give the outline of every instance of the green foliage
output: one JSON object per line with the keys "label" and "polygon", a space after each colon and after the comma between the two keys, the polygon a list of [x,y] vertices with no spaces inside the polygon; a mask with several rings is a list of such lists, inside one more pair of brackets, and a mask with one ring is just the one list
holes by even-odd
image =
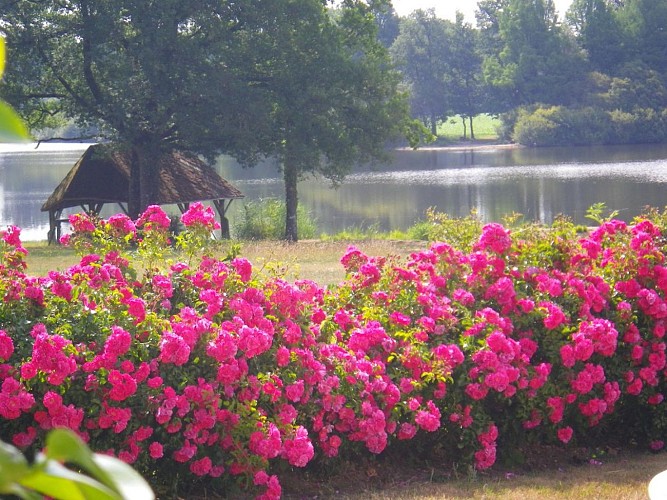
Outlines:
{"label": "green foliage", "polygon": [[520,108],[518,113],[513,132],[513,140],[520,144],[531,146],[582,145],[601,144],[610,142],[612,128],[609,114],[600,109],[591,107],[581,108],[569,108],[561,106],[541,107],[533,108]]}
{"label": "green foliage", "polygon": [[667,137],[667,124],[665,112],[650,108],[635,108],[630,111],[615,109],[607,111],[600,107],[571,108],[561,106],[519,108],[511,139],[518,143],[529,146],[549,146],[646,143],[663,142]]}
{"label": "green foliage", "polygon": [[[116,458],[92,452],[84,442],[73,432],[68,429],[54,429],[47,435],[45,451],[37,456],[33,463],[29,463],[16,448],[0,441],[0,494],[17,496],[26,500],[40,499],[44,496],[59,500],[149,500],[155,497],[146,481],[128,465]],[[76,469],[68,468],[65,464],[76,466],[87,473],[80,472]]]}
{"label": "green foliage", "polygon": [[[256,201],[250,201],[243,204],[243,211],[234,223],[233,232],[236,238],[249,240],[270,239],[276,240],[284,237],[284,224],[286,213],[284,201],[269,198]],[[297,221],[301,238],[310,239],[317,236],[317,224],[311,215],[302,205],[297,208]]]}
{"label": "green foliage", "polygon": [[[458,218],[449,216],[448,214],[437,212],[433,209],[429,209],[426,214],[428,227],[428,239],[431,241],[440,241],[445,242],[458,250],[465,252],[471,251],[473,245],[478,239],[481,233],[483,225],[481,220],[473,210],[469,216]],[[423,225],[421,231],[425,231]]]}
{"label": "green foliage", "polygon": [[[13,109],[5,101],[0,100],[0,142],[17,142],[29,140],[29,135],[25,125]],[[0,36],[0,79],[2,79],[5,67],[6,59],[6,55],[5,42],[4,38]]]}
{"label": "green foliage", "polygon": [[617,217],[619,213],[617,210],[608,211],[605,203],[601,202],[598,202],[589,207],[586,212],[586,218],[591,220],[600,225],[613,219]]}

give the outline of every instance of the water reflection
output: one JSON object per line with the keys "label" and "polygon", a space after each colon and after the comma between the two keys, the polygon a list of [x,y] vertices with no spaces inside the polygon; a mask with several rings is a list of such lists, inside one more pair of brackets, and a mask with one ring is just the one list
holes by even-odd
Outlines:
{"label": "water reflection", "polygon": [[[585,212],[593,203],[604,202],[611,209],[619,210],[622,218],[630,220],[648,206],[663,208],[667,181],[667,145],[660,146],[568,148],[499,148],[476,150],[442,150],[396,151],[392,162],[377,168],[366,166],[356,168],[339,188],[333,190],[326,180],[309,178],[299,185],[300,202],[316,217],[321,230],[329,233],[352,227],[375,226],[382,230],[405,229],[424,216],[426,210],[432,207],[453,216],[465,216],[475,209],[485,221],[500,220],[509,213],[522,213],[526,219],[549,224],[558,214],[566,214],[579,223],[586,223]],[[0,228],[13,223],[22,228],[24,240],[45,239],[48,228],[48,215],[40,211],[42,204],[84,151],[81,147],[47,145],[36,150],[12,147],[0,149]],[[221,156],[216,165],[217,170],[241,189],[249,200],[283,196],[283,185],[277,165],[270,160],[252,169],[243,169],[231,158]],[[242,207],[243,202],[234,202],[231,211],[232,226]],[[116,207],[108,207],[103,215],[108,216],[116,211]]]}

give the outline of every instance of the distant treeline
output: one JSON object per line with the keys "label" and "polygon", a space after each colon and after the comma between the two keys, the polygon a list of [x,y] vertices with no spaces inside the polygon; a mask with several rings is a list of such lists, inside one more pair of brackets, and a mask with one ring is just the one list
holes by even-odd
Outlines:
{"label": "distant treeline", "polygon": [[437,18],[434,11],[416,11],[406,18],[398,18],[393,11],[379,19],[380,37],[389,48],[395,63],[401,69],[411,100],[412,113],[435,133],[439,123],[457,114],[469,118],[462,135],[474,138],[473,117],[481,113],[500,115],[504,124],[499,133],[502,138],[528,145],[546,145],[663,142],[667,137],[667,0],[574,0],[564,19],[559,18],[552,0],[483,0],[478,3],[475,26],[465,21],[461,15],[454,22]]}

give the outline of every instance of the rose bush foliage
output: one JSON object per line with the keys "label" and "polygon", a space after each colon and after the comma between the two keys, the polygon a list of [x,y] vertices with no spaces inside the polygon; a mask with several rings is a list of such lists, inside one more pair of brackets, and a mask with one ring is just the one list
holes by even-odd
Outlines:
{"label": "rose bush foliage", "polygon": [[181,220],[186,229],[169,246],[169,217],[158,207],[150,207],[136,222],[120,214],[104,221],[78,214],[70,220],[75,231],[66,241],[81,253],[79,264],[39,277],[28,276],[18,227],[2,232],[0,336],[0,438],[24,449],[41,447],[48,429],[66,427],[79,434],[96,451],[112,454],[133,465],[153,482],[169,484],[174,477],[221,478],[266,498],[280,497],[280,463],[303,468],[314,460],[333,460],[346,450],[379,454],[393,444],[428,436],[430,442],[439,442],[454,460],[485,469],[495,464],[498,453],[531,439],[543,443],[603,442],[619,432],[656,450],[663,447],[667,425],[664,408],[667,316],[667,266],[662,218],[647,216],[629,224],[614,219],[583,235],[563,220],[550,228],[526,227],[514,233],[500,224],[487,224],[468,253],[440,241],[406,259],[370,257],[352,246],[341,259],[347,278],[328,290],[309,280],[289,282],[279,276],[262,276],[242,257],[220,258],[208,238],[216,225],[209,208],[194,203]]}

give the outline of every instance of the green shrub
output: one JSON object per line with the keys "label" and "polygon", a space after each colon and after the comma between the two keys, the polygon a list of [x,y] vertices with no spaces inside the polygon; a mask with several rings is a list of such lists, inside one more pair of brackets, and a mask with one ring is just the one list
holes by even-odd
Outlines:
{"label": "green shrub", "polygon": [[437,212],[433,209],[429,209],[426,215],[429,228],[428,233],[428,240],[433,241],[442,241],[461,251],[467,252],[471,251],[473,245],[478,239],[481,233],[483,225],[474,210],[469,216],[457,218],[449,216],[448,214]]}
{"label": "green shrub", "polygon": [[[258,239],[280,239],[284,238],[286,213],[285,202],[277,199],[270,198],[257,201],[245,202],[240,219],[234,226],[234,234],[236,238],[249,240]],[[297,222],[300,239],[309,239],[317,236],[317,224],[311,215],[303,206],[299,206],[297,212]]]}

